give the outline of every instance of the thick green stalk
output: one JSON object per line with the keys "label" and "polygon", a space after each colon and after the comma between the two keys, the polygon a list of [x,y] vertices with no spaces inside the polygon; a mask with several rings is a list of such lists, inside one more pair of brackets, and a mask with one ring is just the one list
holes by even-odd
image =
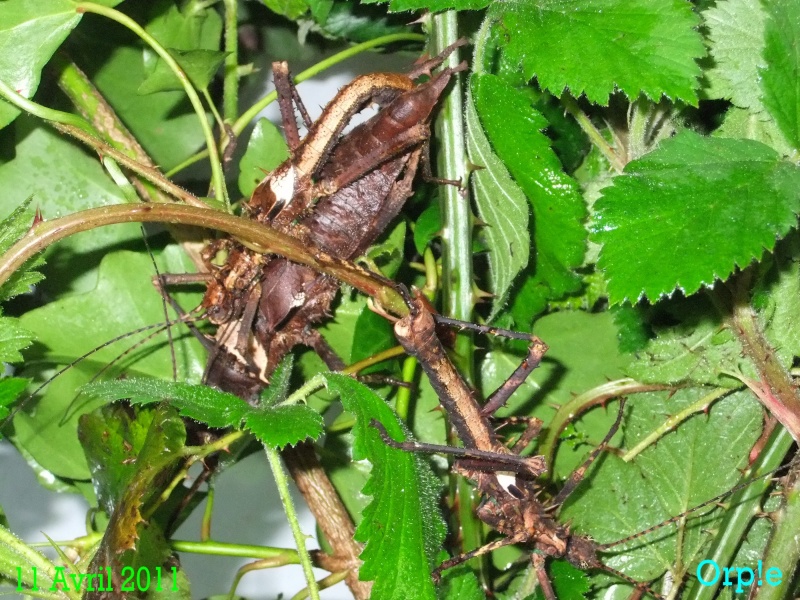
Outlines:
{"label": "thick green stalk", "polygon": [[225,49],[226,55],[224,65],[223,94],[223,118],[225,123],[230,124],[234,122],[238,114],[238,89],[239,85],[238,62],[238,0],[224,0],[225,24]]}

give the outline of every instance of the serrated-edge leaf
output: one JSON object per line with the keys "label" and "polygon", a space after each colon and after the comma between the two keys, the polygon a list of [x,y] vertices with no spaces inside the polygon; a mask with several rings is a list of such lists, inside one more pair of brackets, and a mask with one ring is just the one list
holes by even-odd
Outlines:
{"label": "serrated-edge leaf", "polygon": [[372,419],[380,421],[395,440],[405,438],[407,434],[400,422],[384,401],[358,381],[343,375],[329,373],[326,377],[328,388],[340,396],[345,410],[355,415],[353,456],[354,460],[367,459],[372,465],[372,473],[362,493],[372,496],[372,500],[363,513],[363,519],[356,532],[356,539],[367,542],[361,556],[364,562],[359,575],[366,580],[374,580],[372,596],[384,600],[415,598],[423,600],[436,598],[436,593],[429,573],[436,564],[446,530],[438,508],[439,484],[428,465],[419,455],[405,452],[386,446],[377,431],[369,425]]}
{"label": "serrated-edge leaf", "polygon": [[[603,190],[603,197],[597,202],[593,229],[597,241],[603,244],[597,266],[605,271],[610,301],[615,304],[647,297],[653,301],[678,289],[690,295],[703,286],[728,277],[737,266],[744,267],[768,250],[797,223],[795,215],[800,211],[800,171],[767,146],[756,141],[704,137],[687,130],[661,144],[655,151],[627,165],[624,174]],[[665,257],[680,257],[680,260],[665,260]]]}
{"label": "serrated-edge leaf", "polygon": [[765,66],[763,58],[765,12],[759,0],[728,0],[719,2],[702,14],[709,31],[710,49],[716,65],[706,75],[712,82],[712,93],[730,99],[734,105],[758,114],[764,110],[761,100],[759,69]]}
{"label": "serrated-edge leaf", "polygon": [[244,418],[246,427],[263,445],[280,448],[290,445],[294,445],[309,438],[316,439],[324,432],[324,423],[321,415],[310,407],[303,405],[274,406],[261,410],[255,409],[246,413]]}
{"label": "serrated-edge leaf", "polygon": [[696,90],[701,70],[695,61],[705,56],[705,48],[698,32],[699,18],[693,13],[691,4],[683,0],[652,2],[648,0],[597,0],[578,2],[574,0],[552,0],[546,3],[510,0],[491,4],[489,18],[498,20],[498,34],[508,40],[503,50],[512,61],[521,63],[527,78],[537,77],[540,85],[558,97],[567,89],[575,98],[583,94],[592,102],[606,105],[611,94],[618,89],[633,99],[643,94],[656,101],[663,96],[697,104]]}
{"label": "serrated-edge leaf", "polygon": [[[30,196],[24,201],[5,218],[0,224],[0,255],[4,254],[10,247],[29,231],[34,222],[35,217],[30,213],[30,205],[34,197]],[[45,276],[31,269],[42,266],[44,262],[40,255],[29,260],[10,277],[0,288],[0,302],[7,300],[28,291],[30,287],[42,280]]]}
{"label": "serrated-edge leaf", "polygon": [[19,351],[31,345],[33,339],[33,334],[29,331],[19,325],[17,319],[9,317],[0,317],[0,361],[4,362],[15,363],[21,362],[23,358]]}
{"label": "serrated-edge leaf", "polygon": [[220,428],[240,426],[245,414],[251,407],[237,396],[202,385],[195,385],[182,382],[166,381],[150,378],[131,378],[131,379],[90,383],[81,388],[81,392],[110,401],[127,399],[136,404],[148,404],[161,401],[168,401],[178,409],[181,415],[203,422],[212,427]]}
{"label": "serrated-edge leaf", "polygon": [[528,263],[530,251],[530,239],[528,229],[529,211],[527,198],[493,150],[480,122],[474,103],[471,88],[467,93],[466,115],[467,151],[471,161],[482,168],[472,173],[471,178],[476,206],[480,217],[488,226],[481,232],[487,244],[491,277],[490,288],[495,297],[490,319],[494,318],[503,306],[514,279]]}
{"label": "serrated-edge leaf", "polygon": [[765,4],[768,16],[765,27],[765,38],[764,59],[767,66],[761,70],[761,85],[763,92],[763,102],[787,139],[796,149],[800,148],[800,86],[798,86],[798,74],[800,70],[800,6],[793,0],[775,0]]}

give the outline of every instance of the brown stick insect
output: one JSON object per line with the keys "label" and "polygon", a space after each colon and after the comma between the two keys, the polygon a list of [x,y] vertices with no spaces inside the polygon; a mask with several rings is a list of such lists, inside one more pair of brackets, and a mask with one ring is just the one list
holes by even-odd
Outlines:
{"label": "brown stick insect", "polygon": [[[537,337],[494,328],[467,324],[434,315],[421,297],[407,297],[411,313],[396,323],[395,334],[407,352],[419,360],[464,446],[459,448],[412,442],[399,442],[390,438],[380,423],[373,422],[387,445],[408,451],[456,455],[455,470],[473,480],[483,500],[477,510],[478,518],[503,536],[477,549],[444,561],[431,575],[438,581],[444,571],[471,559],[509,545],[521,544],[529,551],[532,568],[547,600],[556,600],[556,594],[545,567],[546,558],[562,558],[581,570],[593,569],[605,571],[634,586],[635,592],[660,599],[664,597],[647,583],[639,581],[604,563],[600,556],[672,524],[682,522],[689,514],[716,505],[731,494],[771,474],[774,470],[703,502],[676,516],[634,534],[609,543],[599,543],[587,536],[573,532],[570,525],[559,522],[556,512],[582,481],[588,469],[608,445],[622,423],[625,401],[621,400],[617,419],[602,441],[570,476],[559,493],[550,500],[541,500],[542,491],[532,475],[538,469],[540,474],[546,469],[544,457],[525,458],[527,469],[515,463],[521,450],[531,441],[530,430],[509,450],[496,441],[495,431],[489,419],[524,379],[540,362],[546,347]],[[481,408],[475,398],[475,392],[466,385],[448,358],[436,332],[436,323],[473,328],[484,333],[492,333],[530,341],[529,351],[519,368]]]}

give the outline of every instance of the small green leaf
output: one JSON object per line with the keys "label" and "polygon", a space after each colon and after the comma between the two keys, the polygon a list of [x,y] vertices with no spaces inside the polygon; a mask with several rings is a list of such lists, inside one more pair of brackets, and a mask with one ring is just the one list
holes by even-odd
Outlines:
{"label": "small green leaf", "polygon": [[699,20],[692,10],[692,5],[684,0],[667,0],[655,3],[648,0],[554,0],[543,4],[527,0],[508,1],[491,4],[488,18],[497,20],[498,35],[509,41],[503,48],[511,65],[521,65],[527,78],[536,77],[541,87],[559,97],[567,89],[575,98],[584,94],[590,102],[606,105],[611,94],[618,88],[633,100],[642,93],[656,101],[662,96],[697,104],[696,90],[701,72],[695,61],[706,54],[698,28]]}
{"label": "small green leaf", "polygon": [[267,446],[282,448],[288,445],[294,445],[309,438],[313,440],[318,438],[324,430],[324,423],[320,414],[308,406],[302,405],[279,406],[262,409],[254,409],[245,413],[245,427],[258,438],[261,443]]}
{"label": "small green leaf", "polygon": [[181,415],[205,423],[214,428],[238,427],[251,407],[246,402],[235,395],[202,385],[194,385],[182,382],[160,380],[151,378],[131,378],[131,379],[107,381],[88,384],[81,389],[83,393],[100,398],[108,402],[128,398],[132,404],[147,404],[165,401],[176,407]]}
{"label": "small green leaf", "polygon": [[788,140],[796,149],[800,147],[800,89],[797,84],[798,74],[800,70],[800,57],[797,50],[800,45],[800,5],[792,0],[775,0],[764,5],[768,15],[765,28],[765,46],[763,56],[767,67],[761,70],[761,85],[763,92],[763,102]]}
{"label": "small green leaf", "polygon": [[[564,600],[583,600],[590,597],[588,595],[591,585],[587,572],[579,569],[564,560],[558,560],[551,563],[548,569],[548,573],[558,598]],[[539,586],[534,597],[537,600],[545,600],[541,587]]]}
{"label": "small green leaf", "polygon": [[[783,161],[774,150],[758,142],[704,137],[685,130],[674,138],[663,142],[655,151],[627,165],[624,175],[616,178],[613,185],[604,189],[602,198],[597,202],[593,228],[597,242],[604,244],[597,264],[605,271],[611,303],[635,301],[645,296],[653,301],[678,289],[690,295],[704,285],[711,285],[716,278],[725,279],[737,266],[744,267],[770,248],[796,224],[796,214],[800,209],[800,173],[796,167]],[[677,256],[681,260],[665,260]]]}
{"label": "small green leaf", "polygon": [[[37,89],[40,79],[42,69],[79,21],[81,17],[75,9],[74,3],[68,0],[49,0],[45,3],[31,2],[27,0],[4,0],[0,14],[0,55],[3,59],[0,63],[0,80],[27,98],[31,98]],[[0,101],[0,128],[4,127],[17,117],[21,111],[4,101]]]}
{"label": "small green leaf", "polygon": [[250,197],[258,184],[263,180],[266,175],[284,161],[289,155],[288,148],[281,132],[272,122],[265,118],[261,118],[256,124],[248,142],[247,149],[239,164],[240,172],[238,182],[239,189],[244,197]]}
{"label": "small green leaf", "polygon": [[[30,210],[32,195],[11,212],[0,224],[0,255],[4,254],[11,246],[27,233],[34,222],[35,216]],[[33,270],[45,263],[40,255],[28,261],[15,272],[0,288],[0,303],[21,294],[28,292],[30,287],[43,279],[43,275]]]}
{"label": "small green leaf", "polygon": [[367,543],[361,557],[364,563],[360,571],[361,578],[374,581],[372,596],[381,600],[413,598],[423,600],[436,598],[436,592],[429,573],[436,564],[445,533],[445,526],[438,508],[439,484],[426,462],[418,455],[397,450],[384,444],[377,430],[370,426],[371,419],[379,420],[395,440],[407,437],[403,427],[384,401],[363,385],[350,377],[330,373],[326,376],[328,388],[339,394],[345,410],[355,415],[353,458],[359,460],[368,459],[372,465],[372,474],[362,493],[372,496],[372,501],[363,513],[363,519],[356,532],[356,538]]}
{"label": "small green leaf", "polygon": [[753,113],[758,113],[764,110],[761,99],[759,68],[763,68],[765,64],[762,54],[764,43],[764,28],[765,12],[759,0],[728,0],[719,2],[702,14],[709,30],[710,48],[714,61],[714,67],[706,73],[712,88],[709,93],[713,97],[729,98],[735,106],[747,109]]}
{"label": "small green leaf", "polygon": [[33,333],[18,325],[18,320],[14,318],[0,316],[0,361],[11,363],[15,363],[22,362],[23,358],[19,351],[30,345],[33,341]]}
{"label": "small green leaf", "polygon": [[[543,306],[549,300],[553,300],[578,289],[580,281],[572,270],[581,265],[584,259],[586,233],[582,223],[586,217],[586,208],[576,182],[564,173],[561,163],[552,150],[550,139],[541,132],[549,124],[531,105],[531,98],[494,75],[473,75],[471,89],[480,119],[495,151],[528,199],[532,207],[535,256],[531,270],[532,276],[525,283],[534,297],[528,299],[530,305]],[[481,215],[490,225],[484,235],[500,237],[494,244],[495,254],[499,254],[511,276],[515,275],[517,266],[524,266],[528,261],[527,209],[511,203],[509,198],[492,193],[485,201]],[[505,289],[491,290],[502,299]],[[498,311],[502,303],[498,301],[492,315]],[[528,326],[529,320],[520,326]]]}

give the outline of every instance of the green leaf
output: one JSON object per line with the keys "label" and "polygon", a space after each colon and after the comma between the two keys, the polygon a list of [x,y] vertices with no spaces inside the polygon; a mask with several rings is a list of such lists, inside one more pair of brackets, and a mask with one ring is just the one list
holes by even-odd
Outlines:
{"label": "green leaf", "polygon": [[355,42],[363,42],[394,33],[409,33],[408,15],[387,15],[384,8],[370,5],[381,0],[365,0],[361,2],[346,0],[332,3],[328,13],[322,12],[325,21],[317,21],[322,34],[327,37],[340,38]]}
{"label": "green leaf", "polygon": [[[596,214],[593,226],[596,241],[603,244],[598,264],[605,271],[610,302],[636,301],[645,296],[653,301],[680,288],[685,294],[693,294],[703,285],[711,285],[716,278],[725,279],[737,266],[744,267],[769,249],[797,223],[795,215],[800,209],[800,174],[794,165],[783,162],[774,150],[758,142],[704,137],[689,131],[684,131],[646,156],[627,165],[624,175],[616,178],[613,185],[603,190],[603,196],[596,204]],[[681,260],[664,260],[677,255]]]}
{"label": "green leaf", "polygon": [[[549,566],[548,573],[558,598],[562,600],[582,600],[591,596],[588,596],[591,586],[588,575],[585,571],[580,570],[563,560],[555,561]],[[541,587],[539,586],[534,597],[537,600],[545,600]]]}
{"label": "green leaf", "polygon": [[272,122],[265,118],[261,118],[256,124],[248,142],[247,149],[239,164],[240,172],[238,182],[239,189],[244,197],[250,197],[258,184],[263,180],[265,176],[285,160],[289,155],[288,148],[281,132]]}
{"label": "green leaf", "polygon": [[760,71],[764,104],[790,143],[796,148],[800,148],[800,89],[797,84],[798,72],[800,72],[800,57],[797,52],[800,45],[800,6],[791,0],[775,0],[764,5],[768,15],[765,27],[765,44],[763,56],[767,66]]}
{"label": "green leaf", "polygon": [[[0,224],[0,256],[4,253],[26,233],[34,223],[35,215],[30,212],[31,196],[16,208]],[[21,294],[28,292],[30,287],[43,279],[43,275],[33,270],[44,263],[43,259],[39,256],[28,261],[11,276],[0,288],[0,303]]]}
{"label": "green leaf", "polygon": [[265,6],[277,14],[285,17],[290,20],[295,20],[307,12],[309,8],[309,6],[306,0],[262,0]]}
{"label": "green leaf", "polygon": [[92,473],[93,484],[99,505],[108,515],[112,514],[118,500],[122,498],[128,485],[139,468],[136,460],[143,447],[155,414],[154,410],[118,404],[111,406],[105,406],[97,411],[82,415],[79,422],[78,435]]}
{"label": "green leaf", "polygon": [[[574,531],[591,536],[600,543],[610,543],[643,530],[679,514],[731,488],[741,478],[738,469],[747,464],[747,454],[761,432],[762,411],[749,392],[736,392],[713,405],[708,412],[689,420],[648,448],[630,463],[625,463],[612,452],[602,459],[602,468],[593,469],[581,489],[572,496],[562,512],[562,518],[571,520]],[[675,586],[693,570],[721,512],[716,508],[669,527],[603,553],[603,562],[640,581],[649,581],[661,576],[667,568],[681,568],[676,574]],[[708,389],[688,389],[679,391],[639,394],[630,400],[624,427],[625,448],[631,448],[652,431],[664,424],[665,417],[681,410],[707,393]],[[680,535],[676,535],[675,528],[680,527]]]}
{"label": "green leaf", "polygon": [[659,304],[661,321],[680,320],[677,324],[665,327],[653,326],[655,336],[636,354],[637,358],[627,370],[628,374],[642,383],[711,385],[726,387],[737,387],[741,382],[721,373],[743,371],[749,375],[753,370],[743,361],[741,345],[729,329],[723,327],[708,300],[699,296],[686,299],[681,298]]}
{"label": "green leaf", "polygon": [[[163,301],[151,284],[152,264],[148,256],[127,251],[107,253],[101,264],[97,281],[89,292],[64,296],[61,300],[29,312],[20,318],[20,324],[34,333],[40,344],[29,350],[26,364],[20,375],[34,377],[39,384],[52,375],[54,367],[68,364],[101,345],[106,345],[68,370],[48,385],[31,414],[21,410],[14,418],[15,444],[26,449],[38,463],[57,476],[73,479],[89,479],[90,475],[76,432],[78,416],[99,406],[99,402],[86,402],[85,398],[76,399],[77,390],[134,343],[130,337],[124,337],[115,345],[108,342],[138,327],[150,327],[145,333],[152,333],[152,326],[164,321]],[[106,378],[116,377],[123,373],[134,376],[150,376],[166,379],[172,377],[172,357],[163,333],[147,345],[138,347],[101,375]],[[180,378],[199,381],[205,368],[205,351],[191,335],[174,328],[175,346]],[[176,247],[169,247],[155,256],[162,272],[184,272],[191,263]],[[182,306],[197,306],[200,295],[182,293],[174,296]]]}
{"label": "green leaf", "polygon": [[29,346],[33,341],[33,334],[18,324],[18,319],[0,316],[0,361],[11,363],[15,363],[22,362],[23,358],[19,351]]}
{"label": "green leaf", "polygon": [[709,94],[713,97],[728,98],[736,106],[757,113],[764,111],[761,99],[759,68],[763,68],[765,64],[762,54],[764,43],[764,28],[765,12],[759,0],[726,0],[705,11],[703,15],[709,34],[711,55],[714,59],[714,67],[705,73],[712,85]]}
{"label": "green leaf", "polygon": [[478,10],[484,8],[490,4],[490,0],[432,0],[425,2],[418,0],[391,0],[390,5],[390,10],[397,12],[416,10],[426,10],[432,12],[439,12],[447,10]]}
{"label": "green leaf", "polygon": [[[528,230],[529,209],[527,200],[521,188],[512,178],[503,162],[494,152],[481,124],[474,100],[472,85],[467,97],[466,120],[468,154],[471,161],[482,168],[472,173],[470,177],[479,216],[487,225],[480,233],[488,248],[491,281],[489,286],[496,299],[492,312],[492,318],[502,307],[513,280],[528,262],[530,249],[530,234]],[[473,75],[472,82],[476,81],[477,75]]]}
{"label": "green leaf", "polygon": [[[442,221],[440,203],[434,202],[427,207],[417,219],[414,225],[413,232],[413,237],[415,248],[418,254],[422,255],[430,242],[439,236],[443,226]],[[475,120],[474,108],[470,101],[467,110],[467,122],[468,150],[471,161],[473,158],[473,152],[470,145],[473,138],[474,129],[478,124]],[[473,173],[470,179],[474,187],[477,201],[478,193],[476,179],[478,173]],[[485,142],[485,137],[481,137]]]}
{"label": "green leaf", "polygon": [[194,385],[176,381],[170,381],[147,378],[131,378],[129,379],[91,383],[80,389],[84,394],[103,399],[106,403],[128,398],[132,404],[147,404],[165,401],[178,409],[180,415],[199,421],[216,428],[238,427],[250,407],[246,402],[235,395],[202,385]]}
{"label": "green leaf", "polygon": [[372,465],[372,474],[362,493],[372,496],[373,500],[363,513],[363,519],[356,532],[356,538],[367,543],[361,557],[364,563],[359,572],[363,579],[374,581],[372,597],[382,599],[432,599],[437,596],[429,574],[436,564],[445,533],[445,526],[438,508],[439,484],[426,462],[418,455],[397,450],[384,444],[376,429],[369,425],[372,419],[380,421],[395,440],[407,437],[403,427],[384,401],[363,385],[350,377],[330,373],[326,376],[328,388],[339,394],[345,410],[355,415],[353,460],[368,459]]}
{"label": "green leaf", "polygon": [[[181,50],[173,48],[167,49],[192,83],[195,88],[202,90],[208,87],[225,58],[225,53],[221,51],[200,49],[194,50]],[[177,76],[163,61],[159,61],[157,67],[139,87],[138,92],[143,95],[164,91],[183,90],[183,86]]]}
{"label": "green leaf", "polygon": [[[45,3],[37,3],[26,0],[4,0],[0,14],[0,55],[3,59],[0,63],[0,80],[27,98],[31,98],[38,87],[42,69],[82,17],[76,12],[74,3],[68,0],[50,0]],[[4,101],[0,101],[0,128],[5,127],[19,115],[20,111]]]}
{"label": "green leaf", "polygon": [[696,29],[700,23],[690,3],[683,0],[668,0],[654,3],[647,0],[556,0],[543,4],[531,1],[514,0],[491,5],[488,18],[497,20],[498,35],[509,41],[503,48],[507,61],[514,65],[521,65],[526,78],[536,77],[541,87],[559,97],[567,89],[574,98],[584,94],[590,102],[606,105],[613,91],[619,89],[632,99],[642,94],[656,101],[662,96],[696,105],[697,99],[696,90],[701,72],[695,61],[706,54],[702,39]]}
{"label": "green leaf", "polygon": [[[20,396],[23,393],[29,382],[27,379],[12,377],[4,377],[0,379],[0,425],[6,419],[10,412],[9,408]],[[0,434],[0,439],[2,439],[2,434]]]}
{"label": "green leaf", "polygon": [[313,440],[318,438],[323,433],[324,425],[321,415],[310,407],[303,405],[284,405],[262,410],[255,409],[245,414],[245,425],[264,445],[282,448],[288,445],[294,445],[309,438]]}
{"label": "green leaf", "polygon": [[[576,182],[564,173],[561,163],[550,147],[552,141],[540,131],[548,126],[547,121],[531,105],[529,97],[492,75],[474,75],[471,82],[471,90],[482,123],[494,149],[530,202],[533,213],[533,239],[536,253],[531,277],[524,283],[532,293],[527,301],[538,306],[578,289],[581,282],[572,270],[581,265],[584,258],[586,233],[582,223],[586,217],[586,208]],[[495,252],[513,266],[505,269],[515,275],[514,267],[528,263],[527,233],[520,227],[526,223],[525,214],[515,207],[509,206],[508,198],[491,194],[492,213],[486,208],[486,215],[491,217],[486,235],[500,237],[495,244]],[[500,214],[507,221],[503,224],[497,219]],[[491,290],[499,296],[506,290]],[[499,309],[499,302],[493,313]]]}

